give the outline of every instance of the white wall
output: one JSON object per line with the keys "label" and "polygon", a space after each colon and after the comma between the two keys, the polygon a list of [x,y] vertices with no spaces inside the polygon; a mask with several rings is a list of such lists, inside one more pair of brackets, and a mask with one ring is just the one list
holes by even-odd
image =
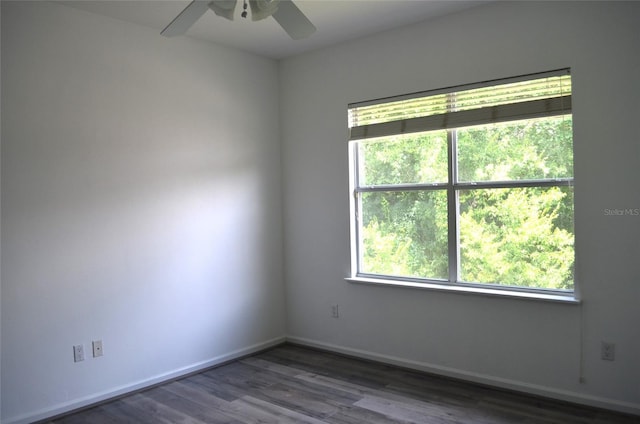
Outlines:
{"label": "white wall", "polygon": [[[284,324],[277,63],[269,60],[185,38],[165,39],[155,31],[50,3],[2,3],[2,423],[30,421],[282,340]],[[93,359],[89,343],[96,338],[104,341],[104,357]],[[87,360],[73,363],[72,346],[83,342]]]}
{"label": "white wall", "polygon": [[[640,413],[640,338],[638,334],[640,283],[637,261],[640,256],[640,216],[605,216],[604,208],[640,208],[640,143],[637,122],[640,111],[640,96],[637,80],[640,70],[639,3],[571,2],[498,2],[422,24],[381,34],[283,61],[280,68],[283,147],[283,184],[288,336],[293,340],[525,391],[632,412]],[[574,94],[576,234],[578,284],[584,301],[581,306],[345,283],[349,268],[349,210],[346,107],[352,102],[566,67],[572,67]],[[600,360],[600,341],[616,343],[616,361],[610,362]],[[340,304],[340,319],[330,318],[330,304]]]}

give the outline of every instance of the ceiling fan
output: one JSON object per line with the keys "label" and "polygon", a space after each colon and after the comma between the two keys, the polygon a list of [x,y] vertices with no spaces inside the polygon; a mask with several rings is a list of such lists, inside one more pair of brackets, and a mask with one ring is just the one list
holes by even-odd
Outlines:
{"label": "ceiling fan", "polygon": [[242,17],[247,18],[247,2],[250,7],[252,20],[257,21],[272,16],[291,38],[295,40],[305,38],[315,32],[316,28],[310,21],[291,0],[194,0],[160,33],[168,37],[183,35],[209,8],[217,15],[233,21],[236,6],[241,1],[243,5]]}

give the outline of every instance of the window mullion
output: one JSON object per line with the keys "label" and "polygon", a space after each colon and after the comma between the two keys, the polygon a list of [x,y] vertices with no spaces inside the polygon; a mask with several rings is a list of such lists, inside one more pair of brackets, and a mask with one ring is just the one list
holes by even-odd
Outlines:
{"label": "window mullion", "polygon": [[458,203],[458,196],[455,187],[458,178],[457,173],[457,134],[456,130],[447,130],[448,158],[448,177],[447,200],[448,222],[448,232],[449,280],[452,284],[458,281],[459,269],[459,260],[458,225],[458,214],[459,210]]}
{"label": "window mullion", "polygon": [[416,183],[414,184],[403,184],[381,185],[364,186],[355,188],[355,191],[359,193],[372,192],[382,192],[405,191],[424,191],[443,190],[448,188],[449,184],[447,183]]}

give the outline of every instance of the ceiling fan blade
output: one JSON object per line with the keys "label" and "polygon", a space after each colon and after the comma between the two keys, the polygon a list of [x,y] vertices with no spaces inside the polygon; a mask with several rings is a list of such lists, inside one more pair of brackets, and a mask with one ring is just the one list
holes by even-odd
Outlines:
{"label": "ceiling fan blade", "polygon": [[292,39],[296,40],[308,37],[316,31],[316,27],[311,22],[291,0],[283,0],[279,2],[277,11],[272,16],[287,33]]}
{"label": "ceiling fan blade", "polygon": [[206,1],[194,0],[174,19],[166,26],[160,34],[167,37],[182,35],[207,11],[210,1]]}

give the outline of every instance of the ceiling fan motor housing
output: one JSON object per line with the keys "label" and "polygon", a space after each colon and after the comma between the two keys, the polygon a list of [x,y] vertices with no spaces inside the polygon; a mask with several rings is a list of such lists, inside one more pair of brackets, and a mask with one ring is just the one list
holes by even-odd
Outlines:
{"label": "ceiling fan motor housing", "polygon": [[[280,0],[248,0],[249,5],[251,10],[251,17],[253,21],[257,21],[265,19],[273,15],[277,11]],[[225,18],[229,20],[234,20],[235,12],[239,0],[213,0],[208,5],[211,10],[217,15]],[[247,18],[247,0],[243,1],[243,10],[241,14],[243,18]]]}
{"label": "ceiling fan motor housing", "polygon": [[251,8],[252,20],[255,21],[261,20],[273,15],[277,11],[280,0],[248,0]]}

